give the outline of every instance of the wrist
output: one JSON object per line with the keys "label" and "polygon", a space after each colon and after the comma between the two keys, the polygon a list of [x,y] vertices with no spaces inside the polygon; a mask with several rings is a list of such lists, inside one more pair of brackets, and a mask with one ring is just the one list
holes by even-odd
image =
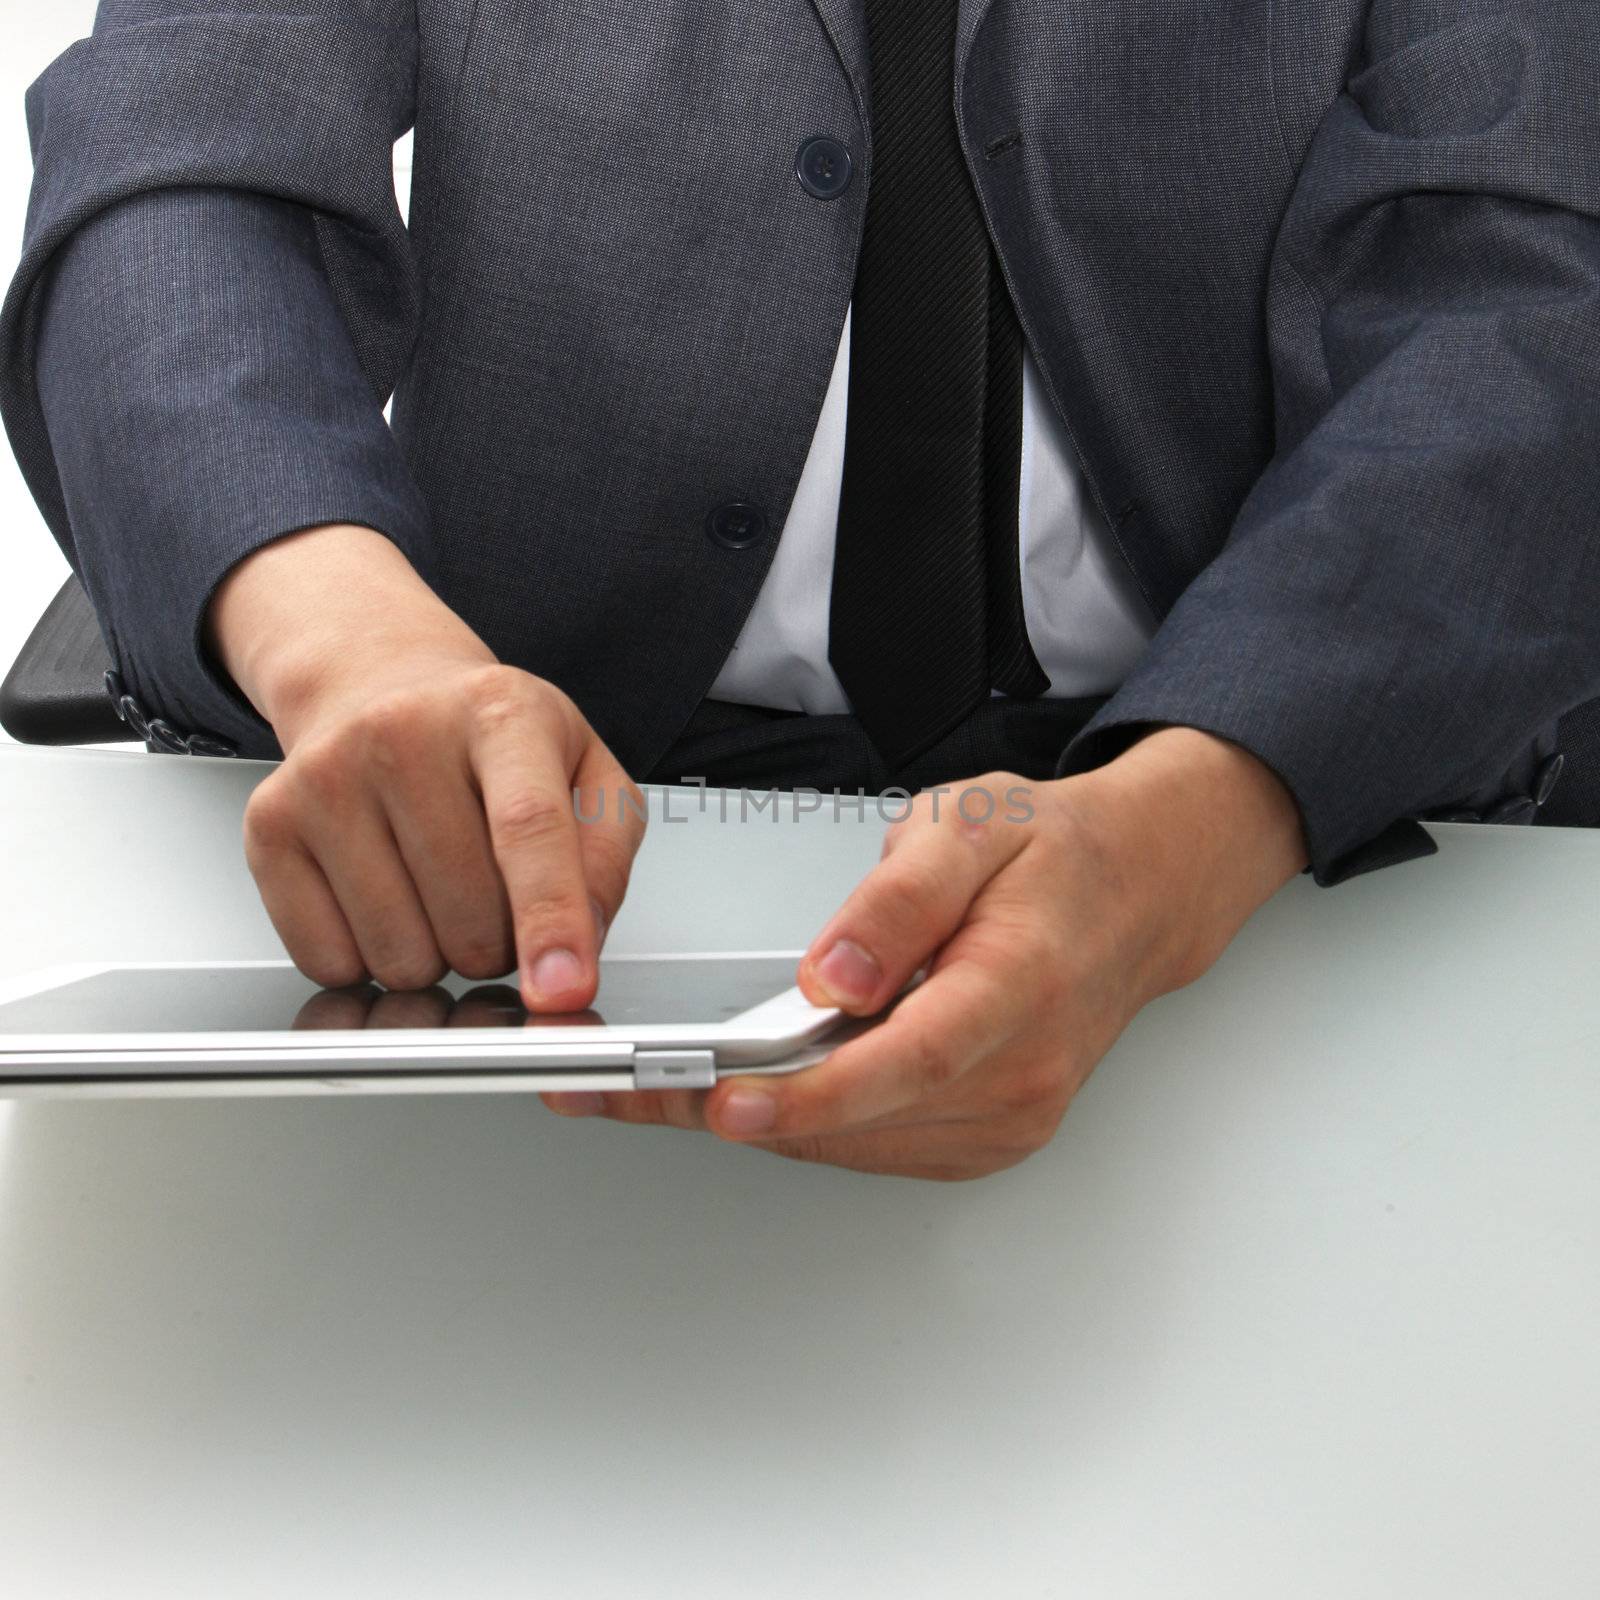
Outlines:
{"label": "wrist", "polygon": [[272,726],[286,750],[330,699],[369,688],[395,662],[408,669],[438,659],[494,661],[486,645],[433,593],[394,544],[379,532],[355,525],[329,524],[285,536],[256,551],[233,568],[219,586],[206,613],[204,640],[217,663]]}
{"label": "wrist", "polygon": [[1144,923],[1153,930],[1153,986],[1156,994],[1184,986],[1205,972],[1253,913],[1305,867],[1308,859],[1300,813],[1289,789],[1262,760],[1227,739],[1185,726],[1162,726],[1144,735],[1112,762],[1071,782],[1082,783],[1130,870]]}

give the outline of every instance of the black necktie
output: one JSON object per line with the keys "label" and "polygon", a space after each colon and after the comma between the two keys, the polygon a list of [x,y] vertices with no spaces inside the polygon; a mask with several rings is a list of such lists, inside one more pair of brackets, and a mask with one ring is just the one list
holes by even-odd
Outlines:
{"label": "black necktie", "polygon": [[1022,340],[959,144],[953,108],[956,0],[866,0],[871,80],[873,155],[863,241],[853,299],[846,443],[831,600],[829,657],[858,717],[890,767],[900,767],[943,737],[996,687],[1017,695],[1039,694],[1048,684],[1027,643],[1017,566]]}

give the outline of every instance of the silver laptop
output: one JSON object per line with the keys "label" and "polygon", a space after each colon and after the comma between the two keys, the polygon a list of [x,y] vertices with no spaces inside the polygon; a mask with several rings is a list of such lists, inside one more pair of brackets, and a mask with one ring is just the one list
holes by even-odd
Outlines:
{"label": "silver laptop", "polygon": [[597,1001],[582,1014],[534,1015],[523,1009],[514,982],[476,983],[452,977],[426,991],[388,992],[374,986],[322,990],[288,962],[92,964],[58,967],[0,982],[0,1097],[275,1094],[351,1091],[409,1092],[709,1088],[722,1074],[794,1071],[817,1061],[858,1025],[805,999],[793,982],[800,951],[603,956]]}

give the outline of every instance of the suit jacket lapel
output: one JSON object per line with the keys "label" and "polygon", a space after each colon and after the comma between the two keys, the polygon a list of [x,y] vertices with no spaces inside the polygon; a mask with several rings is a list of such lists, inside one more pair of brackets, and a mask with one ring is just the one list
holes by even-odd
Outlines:
{"label": "suit jacket lapel", "polygon": [[[810,0],[842,61],[855,90],[864,120],[870,117],[870,77],[864,7],[864,0]],[[994,0],[958,0],[957,35],[955,57],[955,86],[960,85],[974,37]]]}
{"label": "suit jacket lapel", "polygon": [[969,52],[977,31],[994,0],[958,0],[957,38],[955,56],[955,84],[958,88],[962,82]]}
{"label": "suit jacket lapel", "polygon": [[864,0],[810,0],[831,39],[854,89],[864,122],[869,117],[870,93]]}

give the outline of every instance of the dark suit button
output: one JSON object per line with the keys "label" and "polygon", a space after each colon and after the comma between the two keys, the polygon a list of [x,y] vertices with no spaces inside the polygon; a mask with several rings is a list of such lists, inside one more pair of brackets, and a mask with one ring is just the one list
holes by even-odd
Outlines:
{"label": "dark suit button", "polygon": [[767,519],[758,506],[745,502],[732,502],[717,507],[709,514],[706,525],[708,536],[715,542],[729,549],[744,549],[758,542],[766,531]]}
{"label": "dark suit button", "polygon": [[853,176],[853,163],[849,149],[843,142],[830,136],[820,135],[808,139],[800,146],[796,159],[796,174],[801,185],[808,193],[821,200],[834,200],[847,189]]}
{"label": "dark suit button", "polygon": [[162,718],[153,718],[148,721],[146,738],[162,750],[174,754],[187,754],[188,748],[185,738]]}
{"label": "dark suit button", "polygon": [[148,724],[142,709],[132,696],[124,694],[119,701],[118,710],[122,721],[141,739],[148,738]]}
{"label": "dark suit button", "polygon": [[1487,813],[1484,819],[1486,823],[1503,824],[1518,824],[1530,822],[1537,807],[1531,796],[1513,796],[1497,805]]}
{"label": "dark suit button", "polygon": [[187,741],[189,755],[222,758],[234,758],[238,756],[237,747],[231,742],[216,735],[203,732],[197,732],[190,735]]}
{"label": "dark suit button", "polygon": [[1565,766],[1565,756],[1563,752],[1556,752],[1546,759],[1536,777],[1533,796],[1536,805],[1542,807],[1546,804],[1560,779]]}

